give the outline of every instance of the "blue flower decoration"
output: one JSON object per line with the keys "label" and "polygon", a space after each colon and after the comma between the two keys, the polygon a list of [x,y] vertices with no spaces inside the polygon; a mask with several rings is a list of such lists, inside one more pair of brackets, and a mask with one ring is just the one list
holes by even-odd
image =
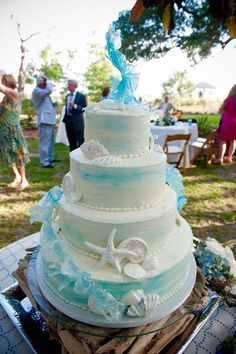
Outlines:
{"label": "blue flower decoration", "polygon": [[224,280],[229,276],[229,271],[230,269],[228,261],[224,258],[220,257],[220,256],[213,253],[208,252],[204,243],[203,242],[199,242],[195,250],[194,254],[196,261],[198,265],[201,269],[208,281],[210,281],[214,278],[225,281]]}

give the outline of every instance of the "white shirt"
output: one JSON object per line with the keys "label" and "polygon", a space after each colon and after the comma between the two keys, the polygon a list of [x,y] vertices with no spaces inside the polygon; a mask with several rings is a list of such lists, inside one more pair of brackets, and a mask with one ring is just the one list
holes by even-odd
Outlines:
{"label": "white shirt", "polygon": [[[75,90],[73,93],[73,95],[71,95],[72,92],[69,93],[67,97],[67,112],[70,112],[70,108],[69,104],[70,102],[74,102],[74,99],[76,95],[77,91]],[[77,107],[77,105],[74,105],[75,110]]]}

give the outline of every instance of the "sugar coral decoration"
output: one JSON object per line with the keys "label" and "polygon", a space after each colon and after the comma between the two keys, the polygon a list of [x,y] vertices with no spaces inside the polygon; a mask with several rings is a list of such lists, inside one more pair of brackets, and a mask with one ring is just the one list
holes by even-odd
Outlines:
{"label": "sugar coral decoration", "polygon": [[89,248],[96,253],[97,253],[102,256],[100,260],[97,264],[96,268],[104,265],[108,263],[114,266],[116,270],[120,275],[121,273],[121,268],[119,263],[120,259],[132,256],[136,256],[136,253],[128,250],[120,249],[120,250],[115,248],[114,246],[114,242],[113,242],[116,231],[116,229],[115,229],[110,233],[107,244],[106,248],[98,246],[88,242],[85,242],[88,248]]}
{"label": "sugar coral decoration", "polygon": [[141,0],[137,0],[135,4],[131,10],[129,20],[129,22],[133,22],[137,20],[139,18],[140,18],[145,8],[143,4],[143,1]]}
{"label": "sugar coral decoration", "polygon": [[62,186],[65,197],[67,202],[74,203],[75,203],[80,200],[82,196],[82,192],[77,191],[77,193],[75,193],[75,190],[73,178],[70,173],[67,173],[64,177],[62,182]]}

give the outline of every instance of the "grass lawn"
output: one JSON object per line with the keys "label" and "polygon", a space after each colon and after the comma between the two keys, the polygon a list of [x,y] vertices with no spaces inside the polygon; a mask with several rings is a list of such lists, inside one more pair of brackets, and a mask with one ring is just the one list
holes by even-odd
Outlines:
{"label": "grass lawn", "polygon": [[[181,213],[191,226],[195,236],[204,239],[208,236],[214,237],[220,241],[224,242],[235,238],[236,230],[236,160],[232,165],[218,166],[213,165],[206,168],[201,160],[196,168],[188,169],[184,176],[185,196],[188,202],[184,209]],[[0,168],[0,248],[18,239],[36,232],[40,230],[40,224],[36,223],[31,225],[29,221],[29,208],[41,199],[43,192],[47,191],[52,187],[56,185],[61,185],[62,179],[69,169],[69,148],[61,144],[55,144],[55,156],[61,159],[53,169],[44,169],[39,164],[37,151],[38,145],[37,138],[28,138],[29,149],[31,153],[31,161],[27,166],[27,173],[30,183],[30,187],[18,195],[15,191],[5,186],[11,181],[8,169],[1,165]]]}

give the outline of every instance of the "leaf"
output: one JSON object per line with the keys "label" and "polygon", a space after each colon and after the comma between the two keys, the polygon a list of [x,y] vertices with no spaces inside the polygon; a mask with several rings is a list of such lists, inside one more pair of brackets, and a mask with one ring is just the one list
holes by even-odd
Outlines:
{"label": "leaf", "polygon": [[163,25],[167,33],[174,28],[174,12],[173,1],[170,1],[165,7],[162,15],[162,19]]}
{"label": "leaf", "polygon": [[236,38],[236,17],[234,16],[229,16],[226,20],[225,24],[226,26],[229,31],[230,37],[232,38]]}
{"label": "leaf", "polygon": [[135,4],[131,10],[129,20],[127,21],[132,22],[133,22],[137,20],[139,18],[140,18],[145,8],[143,4],[142,0],[137,0]]}

